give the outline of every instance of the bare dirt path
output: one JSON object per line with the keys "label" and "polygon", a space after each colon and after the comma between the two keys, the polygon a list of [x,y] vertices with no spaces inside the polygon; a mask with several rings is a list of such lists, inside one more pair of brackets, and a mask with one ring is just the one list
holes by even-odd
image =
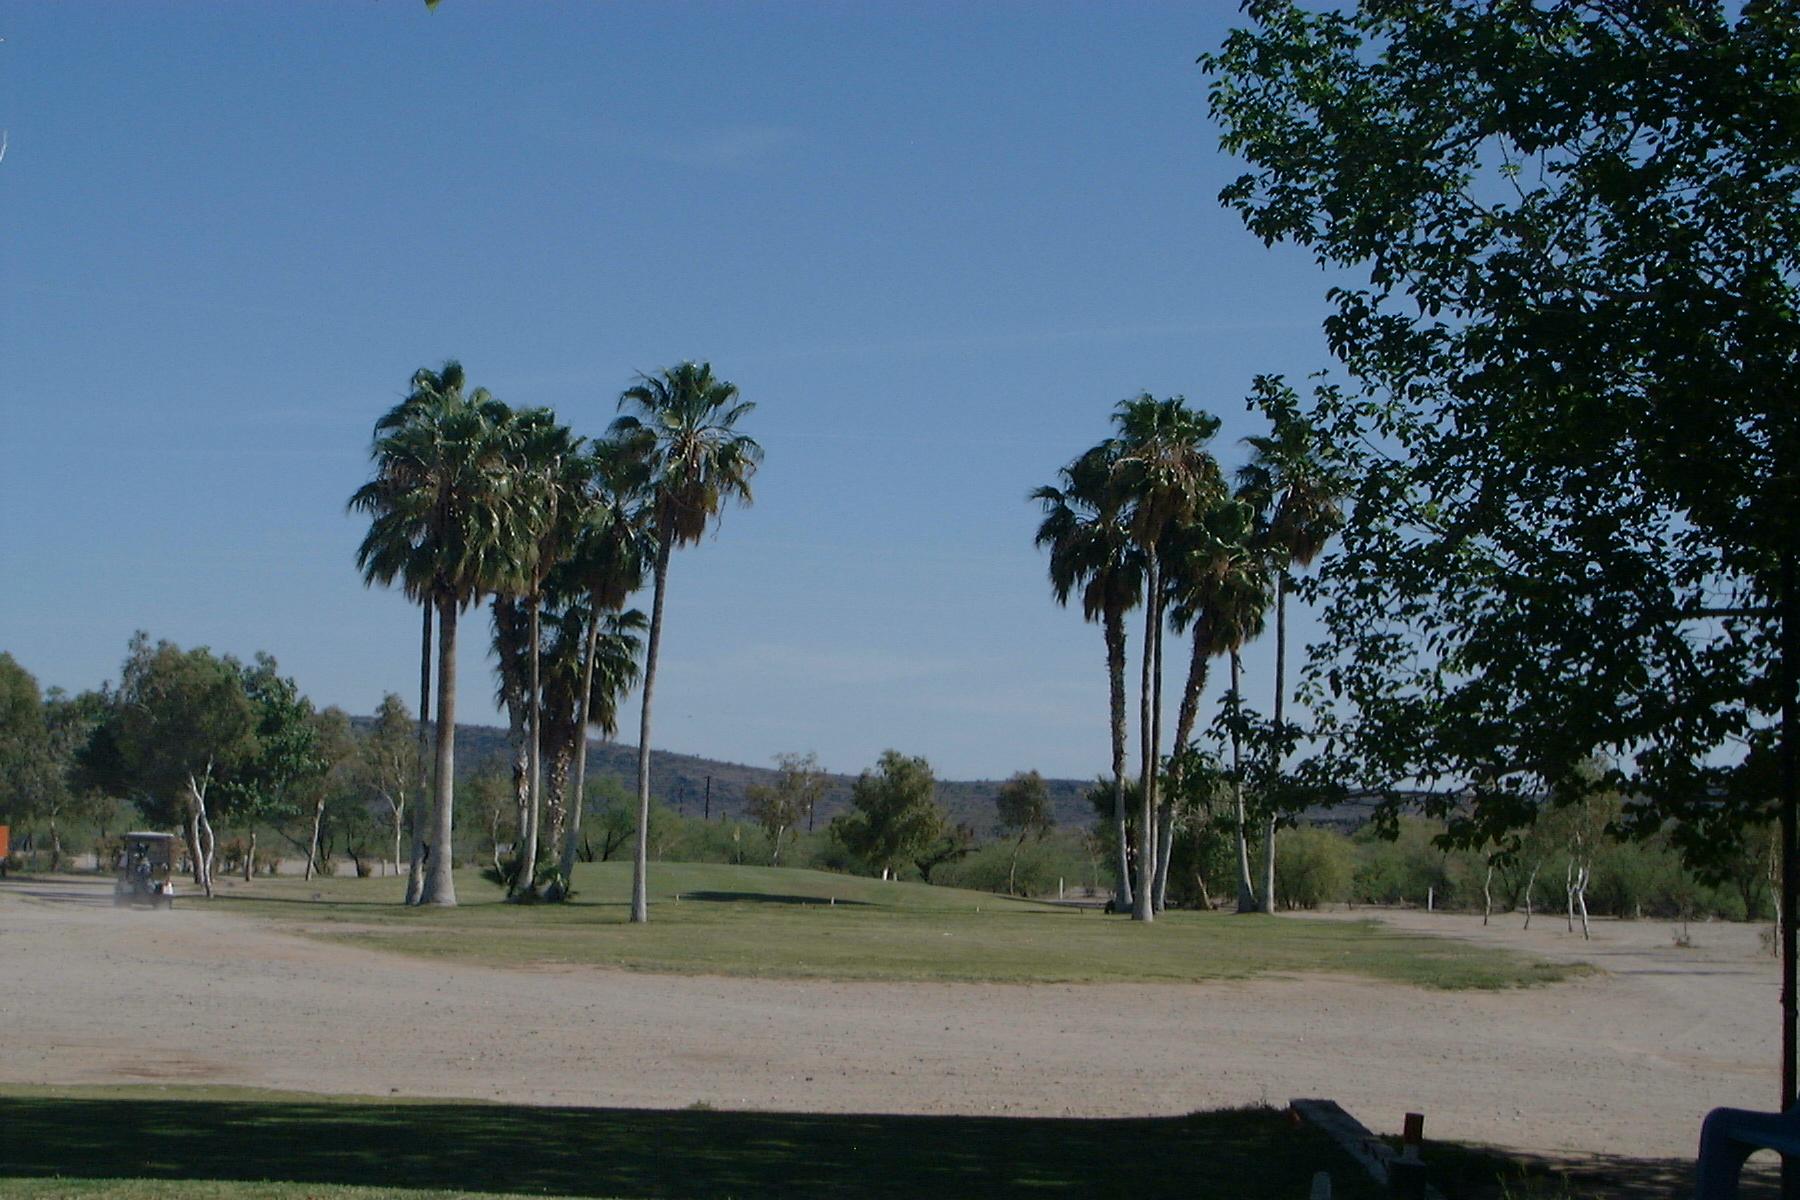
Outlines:
{"label": "bare dirt path", "polygon": [[191,904],[171,913],[113,909],[107,882],[73,879],[0,883],[0,1082],[35,1084],[198,1082],[326,1092],[476,1098],[563,1104],[912,1113],[1146,1115],[1308,1096],[1334,1097],[1377,1130],[1396,1130],[1405,1110],[1425,1110],[1430,1134],[1540,1152],[1571,1151],[1654,1158],[1691,1157],[1702,1114],[1716,1104],[1771,1106],[1776,1092],[1777,972],[1751,927],[1694,925],[1692,949],[1677,949],[1667,923],[1599,923],[1591,945],[1541,917],[1524,933],[1512,915],[1483,930],[1477,917],[1379,913],[1400,926],[1598,963],[1608,973],[1536,991],[1451,994],[1325,975],[1192,985],[1037,986],[815,982],[660,976],[593,969],[502,970],[406,958],[306,938]]}

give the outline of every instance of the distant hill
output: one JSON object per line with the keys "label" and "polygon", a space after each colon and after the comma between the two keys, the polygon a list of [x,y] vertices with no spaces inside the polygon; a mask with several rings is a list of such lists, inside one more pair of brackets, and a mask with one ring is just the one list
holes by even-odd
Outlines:
{"label": "distant hill", "polygon": [[[746,789],[753,784],[773,785],[778,773],[773,769],[652,750],[652,790],[655,795],[686,816],[702,816],[708,809],[708,790],[710,785],[710,812],[714,819],[743,816]],[[937,796],[956,822],[967,822],[985,837],[996,823],[993,798],[1002,780],[937,781]],[[507,731],[501,727],[457,724],[457,775],[460,779],[491,766],[505,767],[509,760]],[[610,774],[620,779],[628,792],[635,789],[637,750],[634,744],[591,741],[590,777]],[[1046,780],[1057,824],[1084,827],[1093,819],[1084,797],[1092,781]],[[816,811],[816,824],[820,827],[849,806],[855,775],[827,774],[825,796]],[[369,723],[370,718],[354,718],[359,728]]]}
{"label": "distant hill", "polygon": [[[709,811],[715,819],[743,817],[746,789],[753,784],[773,785],[778,773],[769,768],[652,750],[652,792],[682,814],[699,817]],[[994,798],[1002,780],[937,781],[937,796],[955,821],[968,823],[983,837],[990,835],[996,822]],[[504,769],[509,761],[507,731],[499,726],[457,725],[457,774],[460,779],[493,765]],[[1093,780],[1047,779],[1052,809],[1058,826],[1082,828],[1092,823],[1094,815],[1085,798]],[[628,792],[634,791],[638,752],[633,744],[591,741],[590,776],[617,776]],[[1373,799],[1356,797],[1330,808],[1309,808],[1300,817],[1304,824],[1329,826],[1348,835],[1366,823],[1374,807]],[[819,828],[849,806],[854,775],[827,774],[826,793],[815,814]],[[372,718],[353,718],[359,728],[368,725]]]}

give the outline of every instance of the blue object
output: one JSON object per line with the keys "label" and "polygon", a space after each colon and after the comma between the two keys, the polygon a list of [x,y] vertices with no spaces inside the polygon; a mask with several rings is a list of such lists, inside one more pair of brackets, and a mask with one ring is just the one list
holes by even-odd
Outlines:
{"label": "blue object", "polygon": [[1783,1114],[1719,1107],[1707,1114],[1702,1127],[1697,1168],[1696,1200],[1733,1200],[1738,1196],[1740,1170],[1750,1154],[1760,1149],[1774,1150],[1784,1156],[1800,1156],[1800,1101]]}

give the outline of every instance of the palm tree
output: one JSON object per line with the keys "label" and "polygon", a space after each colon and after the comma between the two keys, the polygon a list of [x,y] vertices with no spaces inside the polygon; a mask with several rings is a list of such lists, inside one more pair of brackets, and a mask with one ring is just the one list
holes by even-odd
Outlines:
{"label": "palm tree", "polygon": [[[547,806],[554,815],[547,846],[556,846],[560,856],[543,898],[549,901],[565,900],[580,842],[581,812],[586,776],[587,732],[592,727],[606,740],[616,735],[620,702],[639,681],[639,658],[648,619],[639,609],[594,614],[584,598],[548,614],[544,675],[545,754],[552,767],[546,771]],[[565,867],[560,854],[569,857]]]}
{"label": "palm tree", "polygon": [[1125,764],[1127,737],[1125,697],[1126,614],[1140,602],[1143,582],[1142,560],[1131,540],[1127,520],[1129,498],[1114,476],[1119,446],[1109,439],[1090,449],[1060,471],[1059,486],[1040,486],[1030,497],[1042,504],[1045,515],[1036,535],[1036,544],[1050,550],[1049,575],[1057,603],[1065,605],[1079,587],[1084,619],[1102,623],[1109,681],[1114,823],[1117,844],[1115,865],[1117,904],[1122,909],[1131,908],[1133,896],[1126,831],[1127,823]]}
{"label": "palm tree", "polygon": [[431,756],[427,752],[431,707],[431,662],[434,601],[430,591],[432,574],[429,549],[398,519],[394,508],[399,493],[414,485],[408,461],[382,451],[382,436],[410,420],[421,420],[450,393],[460,394],[465,382],[462,366],[452,359],[438,373],[424,367],[415,372],[407,398],[378,421],[375,430],[376,477],[354,494],[348,506],[372,516],[371,529],[357,550],[356,561],[367,585],[391,585],[399,579],[406,594],[421,606],[422,619],[420,658],[420,693],[417,728],[420,803],[416,804],[410,822],[412,835],[405,904],[416,905],[423,895],[425,830],[423,797],[430,793]]}
{"label": "palm tree", "polygon": [[1219,428],[1218,418],[1189,409],[1181,396],[1158,400],[1147,393],[1119,403],[1114,414],[1120,448],[1114,472],[1133,500],[1129,522],[1131,535],[1145,562],[1145,641],[1140,696],[1140,716],[1142,791],[1137,893],[1134,897],[1133,918],[1142,921],[1153,920],[1152,902],[1157,842],[1155,825],[1161,722],[1161,637],[1166,596],[1160,581],[1162,547],[1171,527],[1191,521],[1225,493],[1219,464],[1204,447]]}
{"label": "palm tree", "polygon": [[[1240,637],[1239,616],[1231,610],[1242,586],[1244,571],[1258,569],[1259,561],[1249,543],[1254,517],[1248,505],[1229,497],[1213,504],[1198,520],[1172,529],[1163,559],[1169,625],[1178,635],[1191,629],[1191,656],[1177,714],[1171,770],[1178,770],[1194,729],[1212,658],[1229,652]],[[1175,831],[1174,795],[1180,792],[1180,779],[1172,776],[1158,815],[1159,844],[1155,875],[1154,910],[1163,911],[1169,861]]]}
{"label": "palm tree", "polygon": [[748,505],[752,499],[750,481],[763,455],[759,445],[734,427],[755,405],[740,400],[736,386],[714,377],[710,364],[686,362],[652,376],[645,375],[620,395],[619,408],[637,410],[614,421],[611,434],[649,461],[650,517],[655,540],[652,607],[643,684],[638,773],[638,814],[631,921],[647,922],[647,858],[650,787],[650,743],[653,687],[660,646],[669,561],[674,547],[697,542],[730,499]]}
{"label": "palm tree", "polygon": [[357,553],[367,579],[404,579],[409,593],[426,597],[436,610],[438,642],[437,723],[434,808],[424,848],[425,874],[419,903],[455,905],[452,843],[454,776],[456,634],[459,614],[503,577],[502,538],[510,498],[503,443],[497,434],[509,411],[482,388],[465,396],[463,370],[452,361],[437,375],[415,374],[415,392],[377,422],[372,456],[377,464],[377,476],[351,497],[350,506],[371,516],[371,527]]}
{"label": "palm tree", "polygon": [[654,544],[647,523],[648,460],[615,440],[596,444],[589,460],[591,498],[561,585],[567,594],[585,594],[587,615],[582,684],[579,689],[573,794],[561,850],[558,879],[549,898],[562,899],[572,878],[580,833],[588,757],[587,728],[597,725],[608,739],[616,733],[618,699],[638,681],[636,634],[646,625],[639,611],[621,612],[628,597],[642,586],[647,564],[654,559]]}
{"label": "palm tree", "polygon": [[542,809],[543,691],[541,674],[543,585],[580,523],[586,468],[579,439],[547,409],[537,408],[514,413],[500,429],[511,473],[511,521],[502,536],[509,559],[508,589],[525,601],[528,679],[525,683],[528,737],[528,796],[520,829],[522,846],[514,886],[521,893],[534,896]]}
{"label": "palm tree", "polygon": [[[1265,760],[1265,792],[1272,792],[1278,784],[1290,734],[1284,722],[1286,635],[1285,608],[1290,569],[1309,567],[1342,523],[1340,482],[1321,464],[1316,432],[1299,410],[1294,392],[1274,379],[1257,379],[1257,401],[1272,420],[1271,435],[1246,438],[1253,457],[1239,472],[1239,493],[1255,509],[1258,519],[1258,542],[1267,559],[1273,576],[1276,637],[1274,696],[1270,738]],[[1265,818],[1264,873],[1261,907],[1264,913],[1274,913],[1275,834],[1278,815],[1271,806]]]}
{"label": "palm tree", "polygon": [[1250,866],[1247,833],[1248,828],[1242,782],[1242,735],[1241,648],[1262,634],[1270,598],[1270,588],[1266,561],[1251,543],[1232,555],[1228,568],[1220,576],[1208,610],[1209,639],[1229,654],[1230,680],[1225,716],[1230,738],[1238,866],[1237,910],[1241,913],[1253,912],[1257,906]]}

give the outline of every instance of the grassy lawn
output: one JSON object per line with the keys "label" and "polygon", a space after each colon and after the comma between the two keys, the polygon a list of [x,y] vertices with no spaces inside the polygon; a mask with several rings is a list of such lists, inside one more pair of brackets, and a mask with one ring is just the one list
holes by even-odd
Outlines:
{"label": "grassy lawn", "polygon": [[620,1198],[733,1197],[737,1200],[856,1196],[917,1200],[921,1197],[1046,1198],[1181,1197],[1197,1200],[1287,1200],[1306,1195],[1314,1171],[1329,1170],[1339,1197],[1372,1198],[1375,1191],[1325,1137],[1270,1110],[1221,1111],[1178,1118],[1103,1120],[675,1112],[324,1099],[208,1089],[34,1089],[0,1088],[0,1192],[9,1197],[105,1197],[109,1200],[362,1200],[523,1194]]}
{"label": "grassy lawn", "polygon": [[644,971],[798,978],[999,982],[1199,981],[1330,971],[1442,989],[1515,987],[1556,981],[1582,970],[1452,940],[1397,932],[1375,922],[1331,923],[1215,913],[1170,913],[1148,927],[1105,914],[966,891],[800,870],[696,864],[653,865],[652,919],[648,927],[627,924],[630,864],[606,863],[579,866],[575,902],[550,906],[514,906],[474,872],[458,872],[456,910],[405,909],[399,878],[228,881],[213,908],[287,922],[304,932],[387,950],[500,965],[580,963]]}

